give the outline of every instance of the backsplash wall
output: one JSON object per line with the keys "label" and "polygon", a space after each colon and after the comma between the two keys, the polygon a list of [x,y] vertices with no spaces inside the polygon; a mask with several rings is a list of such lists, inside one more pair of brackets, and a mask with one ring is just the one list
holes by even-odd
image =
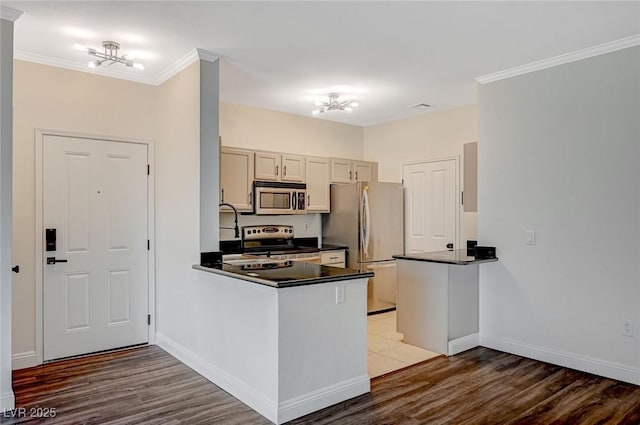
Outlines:
{"label": "backsplash wall", "polygon": [[[321,214],[317,214],[294,215],[263,216],[253,215],[238,215],[238,222],[239,227],[250,225],[294,225],[294,237],[317,237],[321,240]],[[230,212],[220,213],[220,226],[233,228],[234,223],[234,214]],[[220,240],[232,240],[234,235],[234,230],[220,229]]]}

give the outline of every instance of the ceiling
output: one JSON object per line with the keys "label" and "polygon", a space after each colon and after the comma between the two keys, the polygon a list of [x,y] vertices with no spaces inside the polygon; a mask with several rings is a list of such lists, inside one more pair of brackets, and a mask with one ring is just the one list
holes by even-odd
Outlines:
{"label": "ceiling", "polygon": [[112,76],[154,84],[170,67],[196,47],[221,55],[221,100],[229,102],[311,116],[314,100],[335,90],[361,104],[353,112],[331,111],[318,116],[323,119],[364,126],[426,113],[407,108],[416,103],[429,103],[434,111],[476,103],[476,77],[634,35],[640,34],[640,2],[523,2],[399,2],[332,1],[260,2],[93,1],[73,2],[47,1],[2,1],[2,5],[25,12],[16,25],[15,50],[19,58],[84,70],[91,57],[72,48],[75,43],[98,48],[104,39],[121,42],[123,53],[138,51],[138,60],[146,66],[144,71],[113,65]]}

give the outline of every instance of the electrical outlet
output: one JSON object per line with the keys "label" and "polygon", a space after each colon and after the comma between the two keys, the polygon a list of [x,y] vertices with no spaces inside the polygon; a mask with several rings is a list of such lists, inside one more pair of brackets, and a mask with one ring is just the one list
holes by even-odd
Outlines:
{"label": "electrical outlet", "polygon": [[622,335],[625,336],[629,337],[633,337],[633,322],[630,320],[623,320],[622,323]]}
{"label": "electrical outlet", "polygon": [[525,232],[525,243],[528,245],[536,245],[536,232],[533,230],[528,230],[526,231]]}
{"label": "electrical outlet", "polygon": [[339,285],[337,286],[336,287],[336,304],[344,303],[345,301],[345,289],[344,285]]}

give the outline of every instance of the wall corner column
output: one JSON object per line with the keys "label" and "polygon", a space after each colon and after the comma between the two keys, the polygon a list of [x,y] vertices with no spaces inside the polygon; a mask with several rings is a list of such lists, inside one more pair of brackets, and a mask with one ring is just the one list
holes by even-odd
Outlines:
{"label": "wall corner column", "polygon": [[5,7],[0,7],[0,149],[0,410],[6,410],[15,408],[15,397],[12,389],[11,348],[12,332],[11,328],[12,308],[12,216],[13,212],[12,201],[13,109],[13,50],[14,22],[22,15],[21,11]]}
{"label": "wall corner column", "polygon": [[219,248],[219,189],[220,185],[219,160],[220,154],[219,131],[219,56],[197,48],[200,61],[200,252],[217,251]]}

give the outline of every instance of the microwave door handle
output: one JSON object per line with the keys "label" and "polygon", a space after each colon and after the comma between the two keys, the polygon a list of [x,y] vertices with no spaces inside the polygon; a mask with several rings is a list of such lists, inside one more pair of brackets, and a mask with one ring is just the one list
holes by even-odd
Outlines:
{"label": "microwave door handle", "polygon": [[290,195],[291,200],[291,204],[290,204],[293,211],[294,209],[294,212],[297,208],[297,196],[296,192],[291,192],[291,197]]}

